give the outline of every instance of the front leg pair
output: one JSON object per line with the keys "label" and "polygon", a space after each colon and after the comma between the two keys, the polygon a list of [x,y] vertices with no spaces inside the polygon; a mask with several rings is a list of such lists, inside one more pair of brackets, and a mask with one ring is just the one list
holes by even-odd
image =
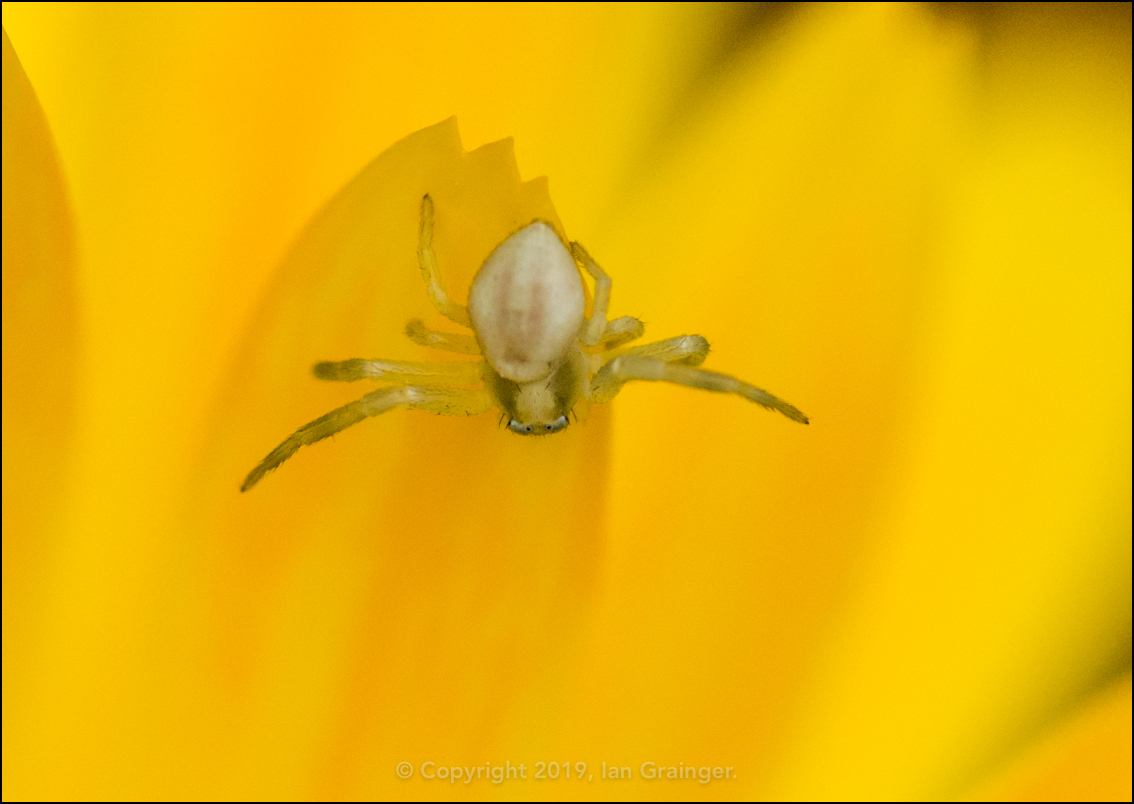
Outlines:
{"label": "front leg pair", "polygon": [[277,447],[250,472],[241,486],[242,493],[255,486],[266,474],[279,466],[303,446],[316,443],[372,416],[376,416],[399,406],[450,416],[469,416],[487,412],[493,405],[492,399],[484,389],[464,389],[415,385],[380,389],[365,395],[360,399],[334,410],[302,427]]}
{"label": "front leg pair", "polygon": [[695,368],[703,359],[708,350],[708,343],[699,336],[683,336],[667,341],[637,347],[608,361],[596,373],[591,382],[591,402],[596,403],[607,402],[614,398],[626,382],[633,380],[663,381],[717,392],[734,393],[771,410],[776,410],[794,421],[808,425],[808,418],[795,407],[765,391],[730,376]]}
{"label": "front leg pair", "polygon": [[[659,380],[713,391],[738,394],[769,409],[776,410],[794,421],[808,424],[807,417],[791,405],[760,389],[729,376],[696,368],[708,353],[709,345],[703,337],[695,335],[679,337],[627,349],[601,366],[590,383],[590,402],[603,403],[614,398],[626,382],[632,380]],[[619,319],[608,324],[606,320],[611,288],[611,279],[578,242],[572,242],[571,249],[573,256],[596,281],[592,317],[583,326],[579,342],[585,347],[603,346],[609,350],[642,335],[642,325],[636,318]]]}
{"label": "front leg pair", "polygon": [[338,362],[321,362],[314,365],[313,372],[319,379],[348,382],[363,379],[372,379],[401,385],[374,391],[303,426],[276,448],[250,472],[241,487],[242,493],[256,485],[264,475],[273,470],[293,455],[302,446],[313,444],[364,420],[400,406],[446,415],[474,415],[485,412],[492,407],[492,399],[483,388],[463,388],[451,386],[473,386],[481,382],[482,362],[466,362],[419,363],[398,361],[352,359]]}
{"label": "front leg pair", "polygon": [[[371,417],[400,406],[446,415],[473,415],[487,412],[493,405],[492,396],[483,388],[458,387],[479,385],[482,379],[482,362],[416,363],[397,361],[353,359],[344,361],[316,363],[313,373],[321,379],[339,381],[373,379],[396,384],[372,392],[303,426],[277,447],[248,474],[240,490],[246,491],[297,452],[300,447],[315,443]],[[418,250],[419,261],[430,299],[438,311],[457,324],[471,327],[467,308],[450,300],[442,284],[432,247],[434,204],[427,194],[422,200]],[[420,321],[411,321],[405,332],[410,338],[425,345],[465,354],[479,354],[479,348],[471,335],[439,333],[428,330]]]}
{"label": "front leg pair", "polygon": [[354,359],[338,362],[319,362],[312,369],[319,379],[348,382],[363,379],[373,379],[397,384],[370,393],[303,426],[277,447],[248,474],[241,487],[242,492],[254,487],[266,474],[279,466],[303,446],[313,444],[364,420],[400,406],[445,415],[474,415],[487,412],[494,404],[485,388],[465,388],[453,386],[475,386],[481,382],[482,363],[469,361],[433,363]]}

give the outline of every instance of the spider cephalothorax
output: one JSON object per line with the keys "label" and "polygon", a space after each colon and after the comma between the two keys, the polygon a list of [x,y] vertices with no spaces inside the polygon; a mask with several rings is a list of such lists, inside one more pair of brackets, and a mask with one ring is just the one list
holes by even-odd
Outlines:
{"label": "spider cephalothorax", "polygon": [[[550,225],[536,220],[509,237],[492,252],[473,280],[467,308],[450,301],[441,283],[432,248],[433,202],[427,194],[422,200],[418,255],[429,296],[439,313],[471,331],[472,335],[435,332],[416,319],[407,325],[405,334],[417,343],[450,352],[480,355],[482,361],[425,363],[358,359],[316,363],[313,373],[321,379],[347,381],[369,378],[389,384],[304,426],[277,447],[249,473],[241,488],[245,492],[299,449],[398,405],[448,415],[475,415],[497,408],[512,432],[527,435],[550,435],[564,429],[577,402],[608,403],[629,380],[661,380],[714,391],[735,393],[804,424],[809,420],[792,405],[737,379],[697,368],[708,354],[709,343],[700,335],[682,336],[639,346],[625,346],[643,335],[643,323],[629,316],[607,321],[611,280],[579,243],[571,243],[568,250]],[[592,317],[585,318],[585,294],[579,266],[595,279]]]}

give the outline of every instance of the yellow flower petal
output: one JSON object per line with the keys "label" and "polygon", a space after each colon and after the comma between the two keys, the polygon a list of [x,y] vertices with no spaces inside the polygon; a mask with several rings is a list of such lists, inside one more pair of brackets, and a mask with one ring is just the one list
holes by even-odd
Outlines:
{"label": "yellow flower petal", "polygon": [[[216,735],[245,736],[234,726],[228,675],[219,708],[214,659],[216,618],[200,602],[201,568],[215,565],[195,534],[181,542],[183,499],[232,355],[278,261],[314,211],[381,148],[410,132],[459,112],[469,141],[479,144],[517,133],[523,139],[525,175],[552,174],[574,218],[598,218],[616,201],[619,172],[698,47],[702,13],[667,6],[507,7],[352,6],[324,7],[187,6],[162,9],[4,4],[3,13],[54,124],[83,234],[84,348],[89,355],[74,520],[58,570],[57,617],[41,629],[52,667],[25,770],[46,790],[62,796],[184,795],[184,784],[201,784],[199,795],[222,795],[240,780],[269,781],[282,796],[308,789],[326,733],[297,722],[295,732],[279,732],[294,754],[271,742],[245,753],[225,752]],[[251,449],[253,460],[300,422],[289,419]],[[312,717],[336,718],[345,706],[312,697]],[[505,559],[515,524],[478,523],[496,534]],[[408,350],[398,332],[406,314],[399,310],[391,337]],[[543,490],[524,504],[543,515]],[[264,724],[285,711],[264,703]],[[334,390],[302,377],[308,392]],[[309,611],[305,595],[282,597]],[[339,676],[314,673],[334,686]]]}
{"label": "yellow flower petal", "polygon": [[[658,386],[628,388],[613,405],[612,542],[607,596],[596,620],[598,631],[577,703],[574,744],[595,746],[614,761],[734,766],[741,777],[716,795],[766,797],[808,685],[811,668],[873,536],[866,526],[893,450],[914,366],[918,316],[925,303],[936,195],[945,178],[968,49],[965,37],[935,28],[919,8],[838,6],[807,9],[768,46],[748,54],[700,121],[673,144],[670,159],[625,207],[625,216],[597,235],[591,248],[614,278],[615,308],[645,316],[651,338],[697,331],[714,346],[705,367],[738,375],[787,399],[811,416],[811,427],[802,429],[738,400]],[[606,714],[601,726],[588,720],[591,706]]]}
{"label": "yellow flower petal", "polygon": [[[50,657],[20,773],[36,796],[448,796],[393,774],[396,762],[566,759],[633,767],[635,780],[575,787],[574,796],[664,797],[689,791],[640,785],[640,762],[733,765],[740,778],[708,795],[947,795],[966,788],[1125,656],[1109,647],[1129,612],[1129,9],[1121,42],[1076,11],[1053,27],[1010,16],[944,21],[921,7],[805,7],[781,20],[731,62],[706,60],[706,15],[674,6],[502,7],[4,6],[4,18],[57,132],[84,237],[92,364],[75,520],[60,566],[55,618],[37,634]],[[399,144],[419,149],[397,165],[381,158],[313,224],[264,300],[261,291],[302,222],[385,144],[455,112],[469,144],[515,135],[524,175],[547,173],[562,220],[614,277],[614,313],[642,314],[653,338],[698,330],[715,346],[707,367],[737,374],[787,398],[814,418],[806,430],[737,400],[652,385],[633,386],[584,427],[532,446],[482,423],[394,411],[300,454],[243,498],[236,490],[245,471],[297,425],[358,394],[307,376],[310,361],[329,357],[422,355],[399,335],[405,317],[430,314],[412,254],[422,176],[469,178],[458,228],[438,235],[453,292],[508,227],[492,210],[551,208],[541,191],[528,198],[502,145],[463,154],[449,123]],[[1089,415],[1048,413],[1052,383],[1075,390]],[[560,795],[529,781],[498,796]]]}
{"label": "yellow flower petal", "polygon": [[75,410],[77,355],[74,236],[67,194],[48,125],[33,89],[5,32],[3,36],[3,651],[4,797],[35,795],[20,772],[28,766],[27,746],[18,739],[37,716],[34,705],[42,672],[36,630],[52,603],[44,597],[49,585],[46,569],[59,546],[58,524],[68,485]]}
{"label": "yellow flower petal", "polygon": [[919,798],[955,795],[975,782],[991,763],[1130,661],[1130,165],[1129,10],[1078,11],[1042,6],[1009,7],[982,32],[967,91],[961,98],[957,150],[942,166],[944,191],[927,254],[933,293],[913,335],[917,360],[881,501],[866,524],[872,550],[818,665],[778,794],[792,797]]}
{"label": "yellow flower petal", "polygon": [[1122,801],[1131,799],[1132,742],[1131,737],[1131,675],[1127,675],[1088,701],[1084,706],[1014,761],[995,778],[980,787],[966,800],[983,801]]}
{"label": "yellow flower petal", "polygon": [[[359,774],[368,779],[372,762],[385,771],[401,760],[446,752],[467,761],[492,751],[502,724],[487,722],[524,695],[532,677],[552,671],[585,620],[601,550],[607,431],[605,415],[533,444],[501,431],[494,415],[454,419],[404,411],[387,413],[302,451],[246,494],[237,493],[241,478],[261,457],[297,427],[370,389],[319,382],[309,374],[312,363],[358,356],[403,359],[445,359],[410,343],[402,333],[406,319],[418,316],[453,331],[429,306],[416,255],[420,199],[428,191],[435,204],[434,246],[447,288],[462,304],[473,274],[495,246],[531,220],[546,220],[562,230],[542,179],[521,184],[508,140],[463,153],[454,118],[408,137],[377,158],[318,215],[283,266],[237,365],[231,391],[221,404],[222,436],[195,504],[199,524],[190,532],[208,535],[203,582],[210,584],[222,673],[229,679],[221,694],[264,711],[250,723],[243,747],[254,778],[280,785],[279,770],[258,769],[258,762],[290,753],[298,736],[322,734],[334,747],[326,783],[335,791]],[[444,713],[449,726],[441,735],[425,712]],[[305,701],[300,714],[275,696]]]}

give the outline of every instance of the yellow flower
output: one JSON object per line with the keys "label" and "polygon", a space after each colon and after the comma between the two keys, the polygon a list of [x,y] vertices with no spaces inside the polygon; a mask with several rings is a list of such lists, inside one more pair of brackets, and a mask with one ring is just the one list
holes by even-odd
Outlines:
{"label": "yellow flower", "polygon": [[[882,797],[1053,794],[1129,797],[1131,215],[1129,7],[934,12],[920,6],[806,6],[785,11],[665,6],[89,7],[4,5],[4,117],[4,797]],[[806,431],[739,400],[643,383],[565,433],[533,443],[498,431],[491,417],[457,421],[399,410],[304,451],[244,496],[242,476],[290,430],[361,392],[311,379],[315,359],[425,356],[400,335],[406,320],[431,314],[414,260],[417,202],[425,190],[438,195],[437,250],[451,289],[463,288],[487,252],[524,217],[547,217],[586,245],[614,278],[613,313],[643,316],[652,337],[701,332],[714,344],[707,366],[748,379],[792,401],[813,418]],[[491,768],[524,763],[527,780],[452,782],[422,778],[422,765]],[[531,779],[539,762],[586,763],[590,781]],[[646,766],[710,768],[708,782],[642,778]],[[1042,736],[1082,707],[1062,736]]]}

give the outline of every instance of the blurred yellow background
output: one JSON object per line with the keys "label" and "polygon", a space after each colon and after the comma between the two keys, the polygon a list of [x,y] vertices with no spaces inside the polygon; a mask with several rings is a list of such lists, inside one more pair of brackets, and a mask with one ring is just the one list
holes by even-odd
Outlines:
{"label": "blurred yellow background", "polygon": [[[725,799],[769,798],[1130,797],[1131,464],[1131,6],[680,5],[492,6],[118,6],[4,4],[4,401],[3,798],[207,797]],[[424,191],[438,194],[438,257],[459,300],[479,262],[520,220],[552,219],[614,277],[612,314],[643,317],[651,340],[696,331],[714,346],[706,367],[739,376],[785,398],[812,417],[805,429],[737,399],[642,383],[562,435],[533,442],[498,431],[493,416],[461,421],[396,410],[300,453],[248,495],[237,492],[243,475],[292,429],[362,392],[315,382],[312,361],[353,357],[437,359],[400,335],[410,317],[435,322],[414,261],[417,203]],[[481,765],[586,762],[595,779],[457,783],[421,779],[420,764]],[[733,767],[735,780],[645,781],[643,764]],[[602,763],[633,768],[631,780],[600,779]]]}

